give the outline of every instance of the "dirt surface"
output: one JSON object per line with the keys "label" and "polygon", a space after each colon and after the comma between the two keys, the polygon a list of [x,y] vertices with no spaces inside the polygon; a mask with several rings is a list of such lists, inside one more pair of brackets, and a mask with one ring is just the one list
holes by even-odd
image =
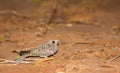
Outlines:
{"label": "dirt surface", "polygon": [[16,58],[17,54],[10,52],[13,50],[20,50],[34,47],[49,40],[55,39],[59,40],[60,45],[59,46],[58,50],[59,50],[57,54],[53,56],[48,60],[44,59],[45,58],[40,58],[39,61],[32,64],[20,64],[16,65],[8,64],[0,64],[0,73],[120,73],[120,57],[108,63],[106,62],[110,59],[114,57],[119,54],[120,54],[120,8],[119,3],[115,2],[111,5],[113,3],[107,4],[107,6],[106,7],[104,3],[103,6],[99,7],[94,6],[86,6],[85,8],[84,4],[79,4],[79,1],[77,0],[74,3],[73,0],[67,1],[69,2],[65,1],[56,4],[58,5],[57,12],[53,14],[55,14],[55,18],[54,18],[52,23],[50,24],[46,24],[48,23],[52,13],[54,4],[55,4],[55,1],[44,1],[40,3],[35,4],[31,2],[29,1],[31,0],[12,0],[9,2],[10,0],[3,0],[5,1],[0,0],[0,59],[14,60]]}

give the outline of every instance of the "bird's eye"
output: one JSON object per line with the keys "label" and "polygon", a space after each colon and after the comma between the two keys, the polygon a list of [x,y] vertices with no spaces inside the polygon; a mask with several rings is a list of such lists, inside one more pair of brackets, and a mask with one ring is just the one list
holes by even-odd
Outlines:
{"label": "bird's eye", "polygon": [[52,43],[55,43],[55,41],[52,41]]}

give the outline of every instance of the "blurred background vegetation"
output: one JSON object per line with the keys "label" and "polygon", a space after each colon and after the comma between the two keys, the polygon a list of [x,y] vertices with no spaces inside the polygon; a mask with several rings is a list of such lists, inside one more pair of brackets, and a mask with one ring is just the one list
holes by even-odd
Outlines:
{"label": "blurred background vegetation", "polygon": [[53,5],[53,3],[58,2],[59,5],[69,6],[70,5],[75,5],[75,6],[79,5],[83,7],[90,7],[94,9],[95,8],[104,8],[105,9],[110,8],[108,9],[113,8],[118,7],[116,8],[120,7],[119,3],[120,5],[120,0],[0,0],[0,10],[5,9],[3,10],[8,9],[6,10],[10,9],[14,10],[18,10],[23,8],[24,9],[28,9],[32,7],[36,7],[37,4],[37,6],[40,5]]}

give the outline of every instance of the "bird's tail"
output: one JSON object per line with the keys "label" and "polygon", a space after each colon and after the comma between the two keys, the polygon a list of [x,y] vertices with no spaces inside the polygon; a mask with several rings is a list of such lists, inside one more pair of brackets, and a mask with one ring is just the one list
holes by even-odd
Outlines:
{"label": "bird's tail", "polygon": [[20,51],[13,50],[12,52],[15,53],[19,54],[20,56],[30,53],[30,50]]}
{"label": "bird's tail", "polygon": [[11,51],[14,53],[16,53],[20,55],[20,52],[19,52],[15,50]]}

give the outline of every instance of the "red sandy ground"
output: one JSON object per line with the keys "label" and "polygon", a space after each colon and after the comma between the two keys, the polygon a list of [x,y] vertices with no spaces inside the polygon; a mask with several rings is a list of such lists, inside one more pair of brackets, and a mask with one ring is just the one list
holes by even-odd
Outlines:
{"label": "red sandy ground", "polygon": [[[79,9],[72,6],[71,7],[68,11],[69,12],[73,12],[73,14],[67,18],[68,20],[77,21],[79,20],[85,22],[85,24],[71,24],[73,23],[65,24],[61,23],[59,24],[47,25],[49,26],[42,25],[34,19],[38,19],[38,17],[42,17],[45,16],[50,15],[50,10],[48,6],[46,6],[46,2],[42,4],[44,5],[32,7],[28,2],[28,6],[23,4],[23,7],[18,5],[18,9],[16,8],[14,4],[9,8],[9,4],[4,3],[6,4],[5,7],[2,3],[0,6],[0,9],[4,11],[4,10],[8,9],[14,10],[19,12],[20,16],[15,16],[9,13],[4,13],[4,12],[0,14],[1,18],[0,25],[0,37],[3,37],[4,39],[0,44],[0,59],[7,59],[12,60],[18,55],[10,51],[15,50],[19,50],[33,47],[39,45],[39,44],[52,39],[56,39],[60,40],[59,50],[57,54],[52,57],[50,57],[54,59],[46,60],[42,58],[37,62],[33,64],[20,64],[16,65],[8,64],[0,64],[0,73],[120,73],[120,58],[118,58],[110,63],[106,63],[107,60],[119,54],[120,54],[120,12],[119,8],[103,9],[96,10],[90,13],[82,13],[81,15],[81,11]],[[29,17],[28,19],[22,18],[21,14],[22,15],[25,15]],[[63,10],[59,10],[58,15],[60,15],[59,12]],[[49,13],[45,12],[49,11]],[[52,6],[51,2],[50,3]],[[39,10],[42,9],[44,10]],[[64,10],[63,13],[65,12]],[[37,15],[35,14],[38,13]]]}

